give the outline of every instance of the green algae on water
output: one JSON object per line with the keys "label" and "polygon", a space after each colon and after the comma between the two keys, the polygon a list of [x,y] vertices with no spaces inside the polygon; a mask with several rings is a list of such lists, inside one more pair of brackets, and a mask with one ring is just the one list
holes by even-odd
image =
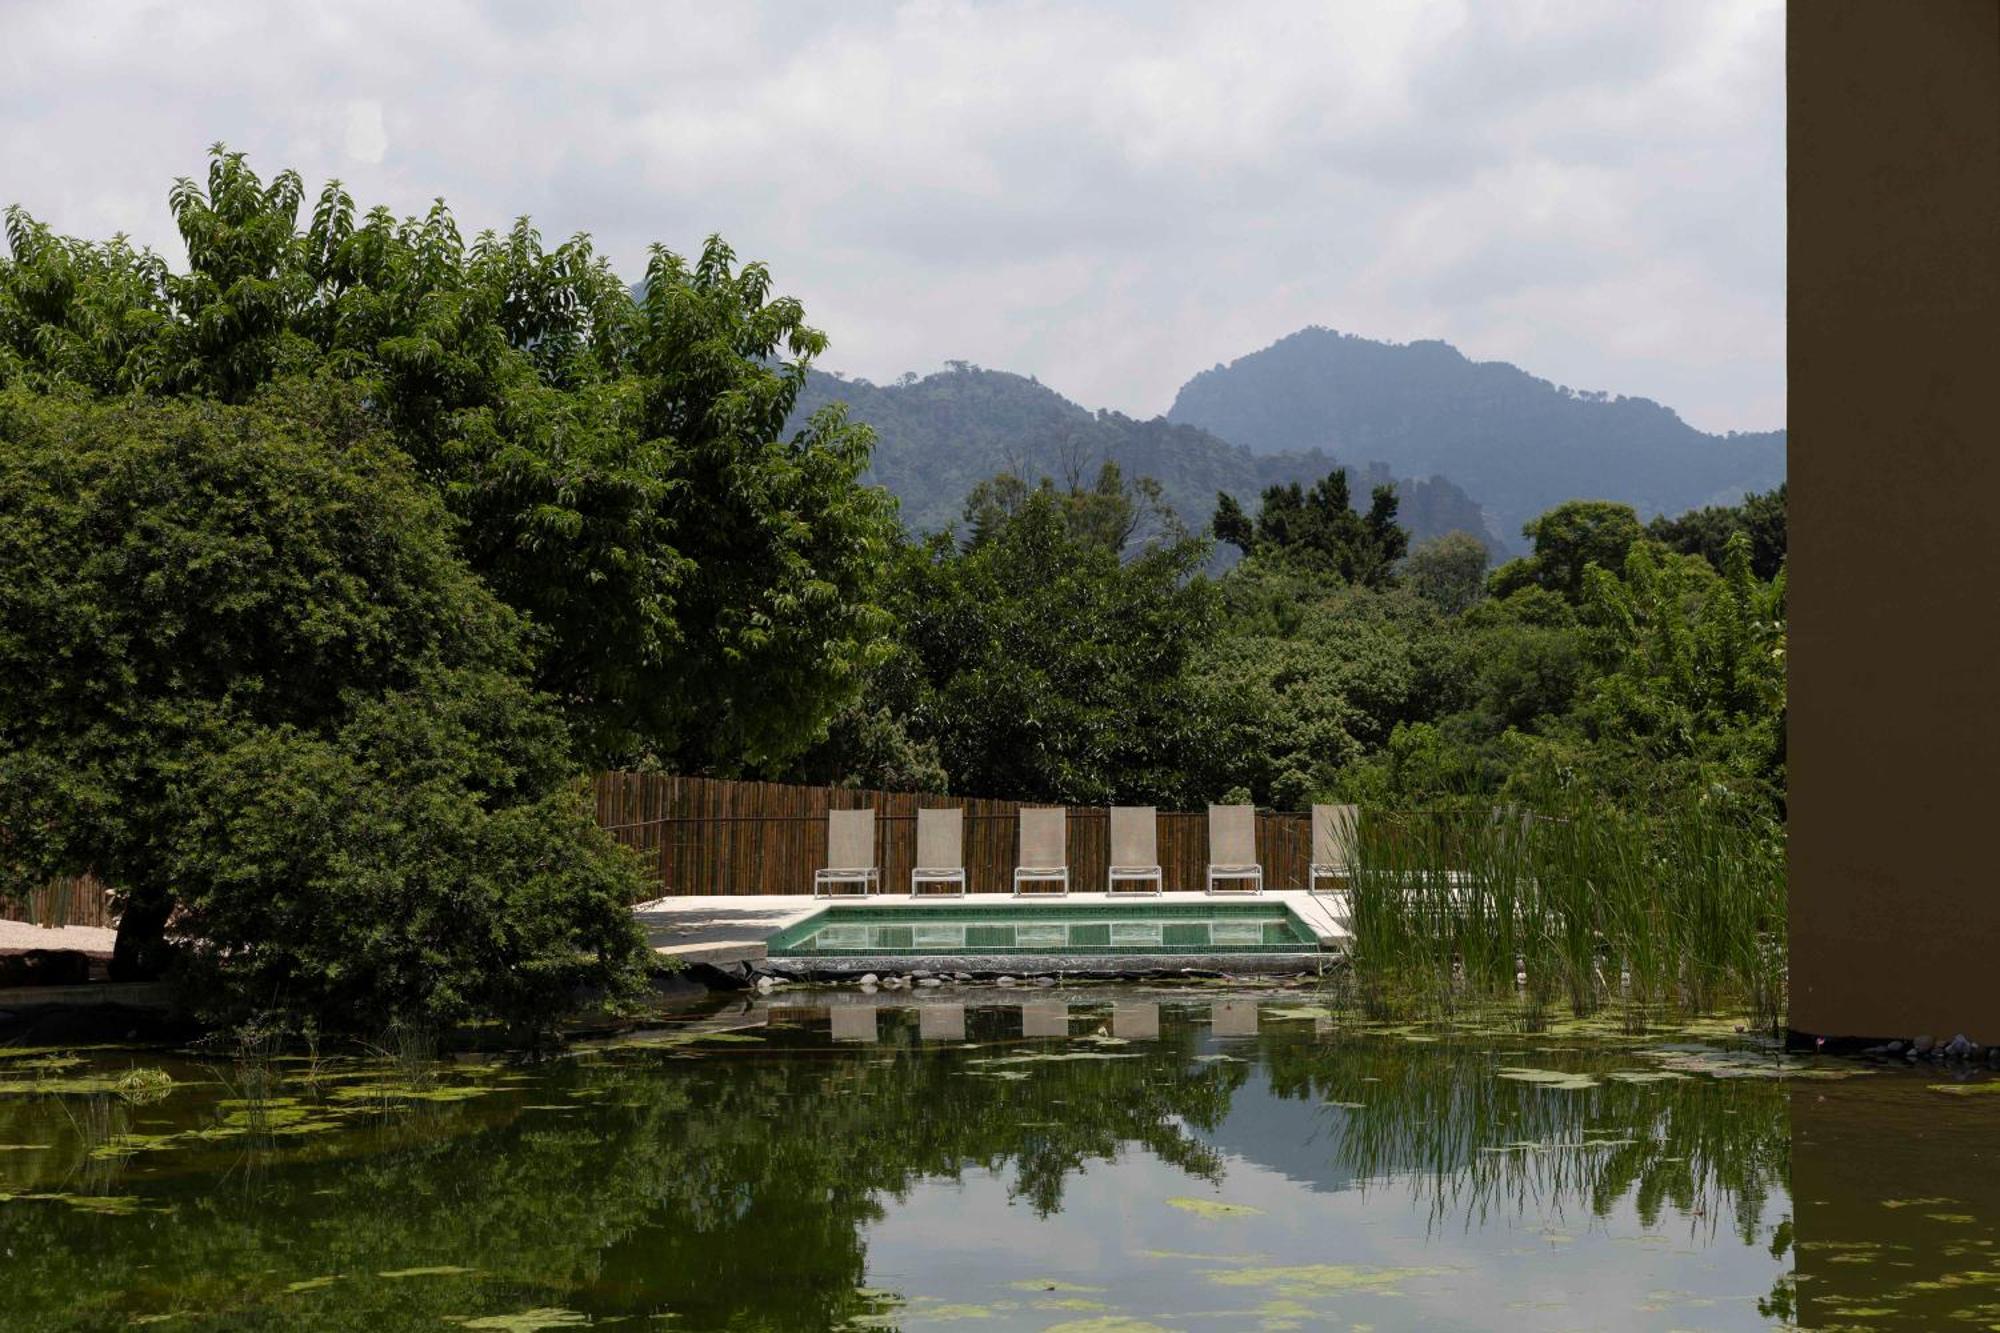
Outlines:
{"label": "green algae on water", "polygon": [[1264,1210],[1252,1206],[1187,1196],[1177,1196],[1166,1200],[1168,1206],[1206,1218],[1236,1218],[1260,1215]]}
{"label": "green algae on water", "polygon": [[537,1330],[562,1327],[572,1327],[591,1323],[589,1317],[583,1313],[558,1307],[542,1307],[511,1314],[492,1315],[455,1321],[464,1329],[501,1330],[507,1333],[533,1333]]}

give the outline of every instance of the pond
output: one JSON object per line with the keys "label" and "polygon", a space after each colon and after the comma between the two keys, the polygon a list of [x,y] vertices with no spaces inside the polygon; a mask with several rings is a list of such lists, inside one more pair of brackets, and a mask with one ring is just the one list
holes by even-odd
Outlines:
{"label": "pond", "polygon": [[1160,985],[883,994],[801,991],[715,1003],[548,1060],[271,1057],[252,1061],[137,1049],[0,1051],[0,1326],[7,1328],[268,1328],[1054,1329],[1090,1333],[1175,1329],[1536,1328],[1965,1327],[2000,1320],[1993,1143],[2000,1099],[1976,1094],[1988,1079],[1783,1056],[1722,1020],[1625,1036],[1616,1025],[1557,1021],[1530,1035],[1507,1013],[1442,1028],[1367,1021],[1314,988]]}

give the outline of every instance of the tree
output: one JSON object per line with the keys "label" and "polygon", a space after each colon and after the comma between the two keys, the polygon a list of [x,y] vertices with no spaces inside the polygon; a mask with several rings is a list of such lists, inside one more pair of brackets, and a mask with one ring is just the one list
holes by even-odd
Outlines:
{"label": "tree", "polygon": [[1214,722],[1189,670],[1195,656],[1211,642],[1215,627],[1214,588],[1196,576],[1209,548],[1170,521],[1162,534],[1134,548],[1127,545],[1128,524],[1117,516],[1144,505],[1144,492],[1107,470],[1092,489],[1032,486],[1005,476],[976,491],[969,509],[971,531],[962,543],[943,533],[902,551],[892,601],[903,639],[891,665],[877,675],[869,706],[886,707],[918,742],[935,745],[954,791],[1090,804],[1119,799],[1189,802],[1205,797],[1204,774],[1213,761]]}
{"label": "tree", "polygon": [[93,870],[124,896],[114,970],[122,976],[158,971],[166,929],[195,938],[195,993],[214,1014],[273,1008],[314,1015],[330,1028],[360,1021],[442,1022],[474,1011],[550,1015],[550,1001],[574,986],[619,989],[632,981],[641,945],[627,909],[643,881],[586,817],[560,715],[525,685],[530,656],[521,619],[490,593],[451,548],[448,519],[350,389],[261,394],[258,406],[125,401],[96,405],[0,390],[0,893],[20,895],[54,875]]}
{"label": "tree", "polygon": [[1407,557],[1401,574],[1412,590],[1447,614],[1456,615],[1470,607],[1483,594],[1488,557],[1484,543],[1467,532],[1452,532],[1419,545]]}
{"label": "tree", "polygon": [[1385,587],[1393,578],[1395,565],[1408,551],[1408,532],[1397,524],[1398,502],[1393,485],[1375,486],[1366,515],[1353,511],[1346,471],[1335,469],[1307,490],[1296,483],[1267,487],[1253,527],[1233,497],[1218,493],[1213,529],[1218,537],[1238,546],[1245,554],[1292,563],[1306,569],[1336,574],[1344,581],[1368,587]]}
{"label": "tree", "polygon": [[1525,524],[1522,531],[1532,544],[1534,553],[1501,566],[1489,579],[1489,591],[1497,598],[1505,598],[1521,587],[1534,586],[1552,591],[1575,603],[1581,595],[1586,567],[1593,564],[1612,572],[1623,568],[1628,551],[1646,535],[1632,507],[1614,502],[1577,500],[1564,503]]}
{"label": "tree", "polygon": [[1747,494],[1740,505],[1731,507],[1712,506],[1689,511],[1672,520],[1663,515],[1654,518],[1647,528],[1648,535],[1678,553],[1703,556],[1718,572],[1723,571],[1728,540],[1739,531],[1748,537],[1751,574],[1760,581],[1770,581],[1784,564],[1787,552],[1786,485],[1782,483],[1771,491]]}
{"label": "tree", "polygon": [[855,699],[886,633],[874,583],[895,524],[892,501],[860,483],[871,437],[830,409],[788,434],[785,423],[823,339],[795,300],[772,296],[770,274],[711,237],[694,264],[656,246],[637,298],[582,235],[548,250],[527,220],[465,244],[441,200],[421,219],[358,211],[337,181],[325,186],[302,226],[303,182],[289,170],[265,184],[241,156],[216,146],[205,184],[179,180],[168,200],[189,257],[185,274],[117,239],[101,244],[57,238],[17,207],[7,214],[11,258],[0,262],[0,383],[45,391],[196,396],[239,405],[308,377],[354,384],[363,415],[411,458],[456,520],[446,528],[477,575],[532,622],[537,683],[559,701],[585,756],[600,764],[655,760],[725,774],[782,766]]}

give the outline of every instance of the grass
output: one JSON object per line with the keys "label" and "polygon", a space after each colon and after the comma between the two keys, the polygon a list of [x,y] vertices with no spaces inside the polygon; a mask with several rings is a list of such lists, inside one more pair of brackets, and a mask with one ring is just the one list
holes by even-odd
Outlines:
{"label": "grass", "polygon": [[1538,812],[1444,811],[1363,817],[1349,890],[1355,971],[1365,1001],[1381,1009],[1391,996],[1414,997],[1447,1013],[1468,1000],[1520,993],[1532,1026],[1558,1002],[1580,1016],[1618,1005],[1635,1027],[1662,1011],[1706,1013],[1725,1003],[1744,1007],[1775,1028],[1784,1007],[1786,882],[1782,826],[1691,798],[1661,814],[1641,815],[1580,803]]}

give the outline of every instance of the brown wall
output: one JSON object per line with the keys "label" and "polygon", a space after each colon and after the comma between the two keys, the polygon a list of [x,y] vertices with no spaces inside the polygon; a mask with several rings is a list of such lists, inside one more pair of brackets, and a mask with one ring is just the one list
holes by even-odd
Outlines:
{"label": "brown wall", "polygon": [[2000,199],[2000,4],[1993,0],[1795,0],[1788,10],[1789,168],[1791,1025],[1800,1032],[1848,1036],[1968,1035],[2000,1043],[2000,841],[1994,828],[2000,779]]}

